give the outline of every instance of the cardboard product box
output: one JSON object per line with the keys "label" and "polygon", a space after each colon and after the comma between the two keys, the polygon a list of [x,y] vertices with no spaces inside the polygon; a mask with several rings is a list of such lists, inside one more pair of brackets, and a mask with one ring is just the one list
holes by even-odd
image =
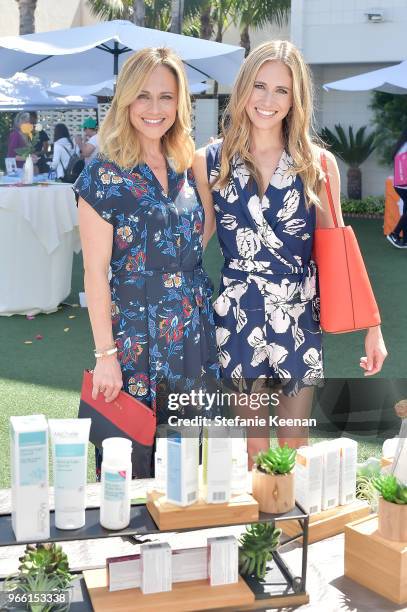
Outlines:
{"label": "cardboard product box", "polygon": [[48,453],[48,424],[44,415],[31,415],[27,416],[10,416],[10,448],[11,470],[12,522],[12,527],[17,541],[31,540],[32,541],[48,539],[50,535],[49,488]]}

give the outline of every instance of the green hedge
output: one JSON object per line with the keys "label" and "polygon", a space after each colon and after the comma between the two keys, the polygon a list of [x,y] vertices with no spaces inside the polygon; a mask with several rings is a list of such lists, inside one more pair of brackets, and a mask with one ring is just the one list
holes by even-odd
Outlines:
{"label": "green hedge", "polygon": [[341,199],[342,211],[345,214],[384,214],[384,196],[369,196],[360,200],[355,200],[344,198]]}

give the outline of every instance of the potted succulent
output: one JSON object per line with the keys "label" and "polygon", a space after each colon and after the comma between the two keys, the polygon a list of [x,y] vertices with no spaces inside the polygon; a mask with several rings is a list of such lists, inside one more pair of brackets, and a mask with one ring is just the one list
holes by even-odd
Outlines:
{"label": "potted succulent", "polygon": [[268,451],[261,451],[255,458],[252,475],[252,488],[253,496],[258,502],[260,511],[268,513],[279,514],[289,511],[295,506],[294,479],[293,469],[295,465],[296,455],[296,450],[291,448],[286,444],[282,447],[270,447]]}
{"label": "potted succulent", "polygon": [[[53,611],[64,612],[70,608],[71,591],[70,587],[73,577],[69,570],[68,558],[60,545],[53,543],[27,544],[23,556],[19,558],[20,564],[18,568],[18,573],[10,576],[5,580],[4,591],[14,591],[18,596],[15,601],[19,601],[24,609],[33,612],[48,612]],[[38,595],[47,595],[44,602]]]}
{"label": "potted succulent", "polygon": [[392,541],[403,542],[407,542],[407,485],[402,484],[394,475],[389,474],[382,475],[374,479],[373,483],[375,487],[380,493],[378,511],[378,530],[381,536]]}
{"label": "potted succulent", "polygon": [[267,568],[267,562],[271,560],[273,551],[277,549],[279,545],[281,533],[281,529],[276,529],[273,522],[267,523],[259,523],[246,526],[246,531],[239,539],[240,544],[239,551],[239,570],[242,575],[249,576],[253,575],[258,579],[264,579]]}

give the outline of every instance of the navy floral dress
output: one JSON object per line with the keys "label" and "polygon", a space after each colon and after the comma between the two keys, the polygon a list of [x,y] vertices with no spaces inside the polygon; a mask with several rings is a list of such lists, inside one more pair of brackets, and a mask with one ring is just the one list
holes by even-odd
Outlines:
{"label": "navy floral dress", "polygon": [[[223,377],[233,381],[271,379],[284,383],[286,394],[296,394],[303,385],[314,384],[323,376],[321,333],[319,322],[319,302],[316,283],[316,268],[311,256],[316,217],[314,206],[306,209],[302,179],[289,173],[293,159],[284,151],[263,197],[259,197],[257,187],[241,159],[237,155],[232,159],[230,180],[224,189],[213,191],[218,237],[225,260],[223,269],[219,296],[214,303],[218,351]],[[211,182],[219,175],[221,146],[221,141],[207,147],[207,164],[208,178]]]}
{"label": "navy floral dress", "polygon": [[127,172],[115,164],[98,157],[84,169],[73,188],[107,222],[113,226],[113,246],[111,260],[111,272],[112,326],[123,376],[123,386],[125,391],[150,406],[156,407],[159,423],[167,417],[165,396],[162,402],[158,401],[161,388],[188,390],[199,385],[202,378],[219,378],[213,311],[211,302],[212,290],[211,284],[202,266],[204,211],[196,191],[194,180],[190,171],[179,175],[167,161],[169,191],[167,195],[148,165],[142,164]]}

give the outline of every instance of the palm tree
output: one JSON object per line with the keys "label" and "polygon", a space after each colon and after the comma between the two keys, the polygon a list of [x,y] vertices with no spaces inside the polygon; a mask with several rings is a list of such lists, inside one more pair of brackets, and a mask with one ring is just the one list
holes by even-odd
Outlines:
{"label": "palm tree", "polygon": [[281,27],[285,23],[287,23],[291,4],[291,0],[238,0],[235,5],[236,15],[236,21],[239,23],[241,35],[240,40],[240,46],[245,47],[245,57],[250,51],[251,44],[249,32],[249,28],[258,29],[274,22]]}
{"label": "palm tree", "polygon": [[133,20],[135,24],[135,25],[143,27],[145,26],[145,5],[144,0],[133,0]]}
{"label": "palm tree", "polygon": [[183,20],[184,4],[184,0],[171,0],[171,25],[170,30],[171,32],[180,34],[182,31]]}
{"label": "palm tree", "polygon": [[37,2],[37,0],[16,0],[19,10],[19,34],[21,35],[35,33],[35,13]]}
{"label": "palm tree", "polygon": [[362,195],[361,180],[361,164],[369,157],[376,147],[375,141],[376,133],[372,131],[369,135],[365,136],[366,126],[359,128],[355,136],[351,125],[348,129],[348,135],[346,135],[344,128],[339,124],[335,126],[335,133],[326,127],[321,130],[321,137],[333,152],[337,156],[346,164],[349,166],[347,174],[347,190],[348,198],[353,199],[361,199]]}
{"label": "palm tree", "polygon": [[104,20],[108,21],[117,19],[132,20],[134,8],[139,4],[145,4],[135,0],[133,4],[133,0],[88,0],[88,4],[92,14]]}

